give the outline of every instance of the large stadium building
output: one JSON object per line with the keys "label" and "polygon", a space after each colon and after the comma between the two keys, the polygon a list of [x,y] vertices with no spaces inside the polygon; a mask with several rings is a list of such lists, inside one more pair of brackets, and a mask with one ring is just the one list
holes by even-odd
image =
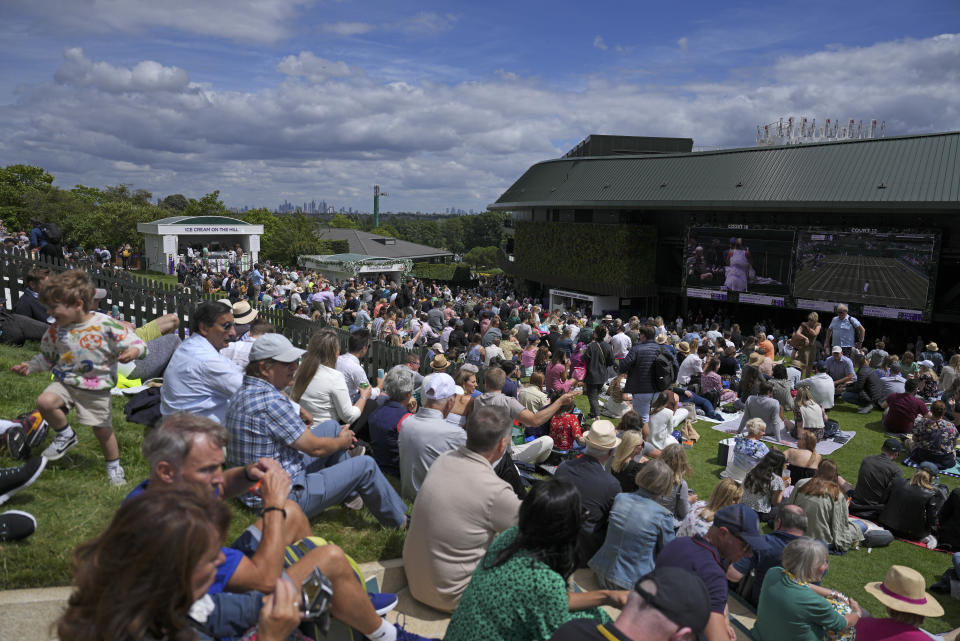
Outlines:
{"label": "large stadium building", "polygon": [[960,132],[690,153],[690,139],[638,139],[648,144],[581,144],[564,158],[535,163],[490,208],[513,213],[500,266],[523,280],[531,294],[549,297],[551,306],[672,316],[699,305],[738,306],[735,314],[798,319],[802,309],[831,313],[837,302],[848,303],[854,316],[960,325]]}

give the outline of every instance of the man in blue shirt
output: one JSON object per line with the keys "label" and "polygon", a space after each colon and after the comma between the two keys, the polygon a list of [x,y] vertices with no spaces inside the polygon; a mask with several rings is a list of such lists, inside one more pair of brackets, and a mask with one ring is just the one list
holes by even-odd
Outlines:
{"label": "man in blue shirt", "polygon": [[842,353],[842,349],[839,345],[832,347],[832,353],[830,358],[826,359],[825,364],[826,371],[834,381],[835,388],[838,394],[842,392],[846,385],[857,380],[857,377],[852,360],[847,356]]}
{"label": "man in blue shirt", "polygon": [[865,329],[857,319],[849,315],[847,306],[843,304],[838,304],[836,310],[837,314],[831,321],[825,336],[825,346],[840,347],[844,356],[850,356],[853,347],[861,348],[865,337]]}
{"label": "man in blue shirt", "polygon": [[[358,495],[379,521],[386,526],[400,528],[406,524],[405,505],[370,456],[349,456],[347,451],[355,442],[353,431],[330,419],[308,429],[291,401],[279,391],[291,383],[304,350],[296,348],[282,334],[265,334],[254,342],[247,371],[241,387],[230,400],[225,422],[231,436],[227,449],[227,458],[233,465],[246,465],[263,458],[276,459],[292,479],[294,486],[289,496],[310,516],[315,516],[328,507],[352,500]],[[259,508],[264,504],[258,496],[243,495],[240,500],[250,507]]]}
{"label": "man in blue shirt", "polygon": [[259,271],[259,264],[254,264],[252,272],[250,274],[250,280],[251,286],[247,298],[255,303],[259,300],[260,291],[264,280],[263,274]]}
{"label": "man in blue shirt", "polygon": [[807,527],[807,517],[799,505],[781,505],[774,520],[774,532],[763,536],[767,548],[749,557],[744,557],[729,566],[726,575],[728,580],[733,583],[738,583],[753,571],[753,576],[748,595],[741,593],[755,608],[758,604],[760,592],[766,572],[772,567],[781,565],[782,553],[787,544],[805,535]]}

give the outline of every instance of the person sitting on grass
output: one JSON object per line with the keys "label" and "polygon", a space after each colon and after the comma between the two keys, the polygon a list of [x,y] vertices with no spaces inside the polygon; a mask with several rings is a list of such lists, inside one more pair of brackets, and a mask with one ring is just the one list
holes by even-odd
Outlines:
{"label": "person sitting on grass", "polygon": [[744,481],[744,493],[741,502],[755,510],[763,523],[772,524],[775,509],[780,503],[785,486],[782,476],[785,463],[785,456],[780,450],[772,449],[763,458],[747,475]]}
{"label": "person sitting on grass", "polygon": [[572,411],[574,407],[573,398],[566,398],[562,392],[554,392],[552,400],[565,399],[555,415],[550,420],[550,430],[549,435],[554,443],[554,448],[563,451],[573,449],[582,450],[584,446],[584,440],[578,418]]}
{"label": "person sitting on grass", "polygon": [[696,502],[697,494],[689,490],[685,478],[694,472],[688,462],[684,447],[678,443],[674,443],[663,449],[659,460],[667,464],[673,473],[673,484],[671,490],[657,499],[660,504],[674,515],[676,529],[687,515],[691,504]]}
{"label": "person sitting on grass", "polygon": [[916,395],[921,382],[914,378],[906,381],[904,394],[895,393],[888,396],[881,406],[884,410],[883,417],[883,427],[887,433],[907,434],[911,431],[918,417],[925,417],[927,413],[927,405]]}
{"label": "person sitting on grass", "polygon": [[741,432],[736,435],[732,452],[728,454],[729,459],[727,467],[721,474],[721,478],[732,478],[740,483],[744,480],[747,474],[771,449],[761,440],[766,433],[766,425],[762,418],[751,418],[744,424]]}
{"label": "person sitting on grass", "polygon": [[[856,641],[927,641],[934,636],[921,628],[925,617],[940,617],[944,615],[944,609],[932,595],[926,591],[925,579],[921,573],[912,568],[893,564],[888,570],[882,582],[872,582],[865,585],[864,589],[885,607],[887,618],[864,617],[859,620],[856,626]],[[957,639],[957,629],[945,634],[942,638]]]}
{"label": "person sitting on grass", "polygon": [[638,488],[635,492],[617,494],[610,512],[609,523],[603,545],[589,561],[589,567],[594,570],[600,588],[623,590],[654,569],[656,556],[674,537],[674,514],[662,505],[663,499],[674,491],[674,471],[661,459],[648,462],[636,476],[635,481]]}
{"label": "person sitting on grass", "polygon": [[771,436],[779,442],[784,442],[788,428],[784,420],[784,409],[773,396],[773,386],[767,381],[761,381],[758,386],[758,393],[746,399],[744,411],[738,432],[744,430],[747,422],[753,418],[759,418],[763,420],[766,427],[766,435]]}
{"label": "person sitting on grass", "polygon": [[917,463],[928,461],[932,462],[941,470],[952,468],[956,463],[956,445],[958,437],[956,426],[945,418],[946,404],[939,400],[931,404],[929,416],[919,416],[915,419],[912,433],[913,439],[913,448],[910,453],[911,459]]}
{"label": "person sitting on grass", "polygon": [[[902,478],[901,468],[896,462],[902,448],[902,442],[896,438],[889,438],[884,441],[880,454],[865,457],[860,464],[856,486],[851,497],[849,508],[850,514],[871,520],[877,520],[880,512],[886,503],[891,489],[895,481]],[[799,479],[794,479],[795,485]]]}
{"label": "person sitting on grass", "polygon": [[927,537],[936,529],[940,510],[947,498],[947,487],[936,483],[937,469],[934,463],[928,461],[921,464],[909,481],[902,479],[895,480],[886,503],[880,513],[878,521],[896,536],[914,541],[926,542]]}
{"label": "person sitting on grass", "polygon": [[[263,458],[276,458],[295,482],[290,496],[310,516],[315,516],[330,506],[361,499],[384,526],[401,528],[406,525],[405,508],[402,500],[370,457],[349,455],[346,451],[355,445],[353,431],[329,419],[310,428],[303,422],[290,400],[280,392],[293,380],[303,350],[296,348],[281,334],[266,334],[254,343],[242,386],[231,399],[225,423],[232,436],[227,449],[227,458],[233,465],[247,465]],[[262,498],[249,494],[239,497],[248,507],[262,508]]]}
{"label": "person sitting on grass", "polygon": [[863,529],[849,519],[848,507],[835,462],[829,459],[823,459],[814,478],[801,480],[795,487],[787,502],[801,506],[808,519],[808,535],[826,542],[835,552],[844,553],[861,542],[864,538]]}
{"label": "person sitting on grass", "polygon": [[561,625],[575,618],[587,617],[606,624],[611,619],[599,606],[623,607],[627,597],[627,591],[601,590],[586,592],[569,592],[566,584],[577,567],[577,536],[583,517],[580,495],[572,483],[559,479],[552,479],[535,484],[520,506],[518,527],[508,529],[495,539],[474,573],[447,628],[445,641],[477,640],[496,641],[518,640],[547,641]]}
{"label": "person sitting on grass", "polygon": [[636,479],[637,475],[647,460],[643,455],[644,441],[641,431],[633,429],[624,429],[621,433],[621,442],[616,451],[611,466],[611,471],[620,483],[623,492],[633,492],[637,490]]}
{"label": "person sitting on grass", "polygon": [[721,480],[714,488],[708,501],[696,501],[691,507],[686,517],[677,530],[677,536],[689,537],[697,535],[704,536],[712,525],[714,516],[720,508],[739,503],[743,495],[743,485],[731,478]]}
{"label": "person sitting on grass", "polygon": [[102,313],[90,311],[95,289],[88,275],[80,270],[72,270],[49,277],[41,287],[40,298],[56,321],[42,338],[39,353],[29,361],[13,366],[12,371],[24,377],[35,372],[52,370],[54,379],[38,397],[36,406],[55,434],[53,441],[42,453],[48,461],[57,461],[78,443],[78,436],[68,423],[67,414],[74,406],[77,410],[76,418],[79,423],[91,426],[99,442],[106,464],[107,475],[111,485],[122,486],[127,482],[119,460],[119,447],[113,430],[111,390],[117,383],[117,363],[127,363],[144,355],[146,347],[144,341],[126,327]]}
{"label": "person sitting on grass", "polygon": [[817,440],[815,434],[808,430],[802,430],[797,441],[797,447],[787,449],[784,453],[791,481],[794,485],[802,479],[814,477],[822,456],[816,451]]}

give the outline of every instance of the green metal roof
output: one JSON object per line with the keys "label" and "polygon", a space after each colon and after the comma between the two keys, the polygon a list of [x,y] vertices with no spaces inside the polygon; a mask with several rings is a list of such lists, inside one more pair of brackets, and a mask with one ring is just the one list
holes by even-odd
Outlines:
{"label": "green metal roof", "polygon": [[251,224],[235,218],[222,216],[196,216],[192,217],[184,216],[174,216],[152,221],[151,224],[178,225],[220,225],[233,224],[246,225]]}
{"label": "green metal roof", "polygon": [[321,255],[314,255],[306,256],[318,262],[332,263],[343,262],[390,261],[395,262],[395,259],[352,253],[341,253],[343,254]]}
{"label": "green metal roof", "polygon": [[533,165],[489,208],[501,210],[536,207],[696,208],[841,209],[864,207],[872,209],[914,207],[920,209],[956,210],[960,205],[960,132],[945,133],[838,142],[661,155],[570,158],[546,161]]}

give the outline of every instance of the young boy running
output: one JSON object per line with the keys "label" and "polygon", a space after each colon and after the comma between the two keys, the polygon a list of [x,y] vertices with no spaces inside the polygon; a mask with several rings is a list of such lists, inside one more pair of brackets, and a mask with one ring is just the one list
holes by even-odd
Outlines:
{"label": "young boy running", "polygon": [[87,310],[92,307],[95,289],[86,273],[78,269],[51,276],[42,286],[39,295],[55,322],[41,339],[41,351],[29,361],[14,366],[11,370],[22,376],[41,371],[52,370],[54,380],[37,398],[37,407],[55,434],[53,441],[42,454],[49,460],[57,460],[78,443],[78,437],[68,423],[67,414],[75,405],[78,423],[92,426],[106,461],[107,473],[111,485],[119,486],[126,483],[124,472],[119,463],[118,443],[112,427],[111,389],[115,386],[117,378],[117,363],[129,362],[145,354],[146,344],[132,331],[103,313]]}

